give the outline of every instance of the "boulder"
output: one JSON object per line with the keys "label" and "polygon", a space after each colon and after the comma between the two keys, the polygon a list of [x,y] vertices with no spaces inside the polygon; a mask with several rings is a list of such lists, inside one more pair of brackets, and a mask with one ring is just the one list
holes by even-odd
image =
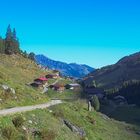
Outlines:
{"label": "boulder", "polygon": [[31,124],[33,123],[32,120],[27,121]]}
{"label": "boulder", "polygon": [[8,90],[10,88],[6,85],[2,85],[0,86],[4,89],[2,90]]}
{"label": "boulder", "polygon": [[48,88],[46,86],[42,92],[43,93],[47,93],[48,92]]}
{"label": "boulder", "polygon": [[91,102],[89,100],[88,105],[88,111],[91,111],[92,109]]}
{"label": "boulder", "polygon": [[16,94],[15,90],[12,88],[6,85],[1,85],[2,89],[6,91],[8,91],[13,94]]}
{"label": "boulder", "polygon": [[67,120],[63,120],[64,124],[73,132],[77,133],[78,134],[82,137],[86,136],[86,134],[84,130],[83,129],[76,126],[71,123]]}
{"label": "boulder", "polygon": [[12,88],[10,88],[10,90],[12,94],[16,94],[15,90]]}

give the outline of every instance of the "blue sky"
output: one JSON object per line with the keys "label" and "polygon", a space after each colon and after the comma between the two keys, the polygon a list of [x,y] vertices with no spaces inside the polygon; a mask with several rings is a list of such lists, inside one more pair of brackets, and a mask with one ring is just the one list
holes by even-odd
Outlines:
{"label": "blue sky", "polygon": [[16,28],[19,39],[21,44],[21,49],[29,51],[27,52],[33,51],[38,54],[44,54],[49,57],[53,59],[68,62],[84,63],[94,67],[100,67],[117,62],[122,56],[128,55],[135,52],[140,51],[140,0],[73,0],[26,0],[22,1],[16,0],[0,0],[0,34],[4,37],[6,28],[10,22],[11,26]]}

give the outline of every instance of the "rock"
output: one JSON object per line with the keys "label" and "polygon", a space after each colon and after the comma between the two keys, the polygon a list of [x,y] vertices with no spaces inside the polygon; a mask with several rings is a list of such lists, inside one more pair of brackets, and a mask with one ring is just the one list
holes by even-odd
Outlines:
{"label": "rock", "polygon": [[17,96],[13,97],[16,99],[17,99]]}
{"label": "rock", "polygon": [[28,129],[24,126],[22,126],[22,129],[25,131]]}
{"label": "rock", "polygon": [[9,87],[10,86],[5,85],[1,85],[1,88],[2,86],[3,90],[8,91],[13,94],[17,94],[16,93],[14,89]]}
{"label": "rock", "polygon": [[44,87],[44,89],[42,93],[47,93],[48,92],[48,88],[46,87]]}
{"label": "rock", "polygon": [[15,90],[12,88],[10,88],[10,90],[12,94],[16,94]]}
{"label": "rock", "polygon": [[76,126],[75,126],[68,121],[67,120],[63,120],[64,123],[71,131],[76,133],[83,137],[87,135],[86,134],[84,130]]}
{"label": "rock", "polygon": [[51,113],[54,111],[50,110],[48,111]]}
{"label": "rock", "polygon": [[2,85],[1,87],[5,90],[8,90],[10,88],[6,85]]}
{"label": "rock", "polygon": [[92,110],[91,103],[89,100],[88,105],[88,111],[91,111]]}
{"label": "rock", "polygon": [[31,124],[33,123],[32,120],[27,121]]}
{"label": "rock", "polygon": [[105,120],[110,120],[110,118],[106,115],[105,114],[101,114],[102,118]]}

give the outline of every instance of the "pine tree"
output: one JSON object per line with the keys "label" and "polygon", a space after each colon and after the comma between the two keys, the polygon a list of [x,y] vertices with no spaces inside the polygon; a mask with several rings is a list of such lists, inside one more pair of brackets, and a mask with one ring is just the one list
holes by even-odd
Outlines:
{"label": "pine tree", "polygon": [[9,24],[7,29],[6,36],[6,40],[8,41],[9,39],[9,42],[12,38],[12,32],[10,24]]}
{"label": "pine tree", "polygon": [[19,42],[16,35],[16,29],[14,28],[12,33],[12,37],[13,47],[13,53],[15,54],[20,53],[19,44]]}
{"label": "pine tree", "polygon": [[32,51],[30,54],[29,52],[28,58],[34,61],[35,59],[35,55]]}
{"label": "pine tree", "polygon": [[16,54],[20,52],[19,45],[19,43],[16,36],[16,31],[14,27],[13,32],[12,31],[10,25],[9,25],[7,29],[5,41],[5,53],[8,54]]}
{"label": "pine tree", "polygon": [[12,36],[14,40],[17,40],[16,33],[16,29],[14,27],[13,32],[13,36]]}
{"label": "pine tree", "polygon": [[25,50],[24,53],[22,50],[21,53],[23,56],[23,57],[28,58],[28,54]]}
{"label": "pine tree", "polygon": [[12,54],[13,50],[12,43],[12,34],[11,27],[12,26],[8,25],[7,32],[6,31],[5,45],[5,53],[8,54]]}

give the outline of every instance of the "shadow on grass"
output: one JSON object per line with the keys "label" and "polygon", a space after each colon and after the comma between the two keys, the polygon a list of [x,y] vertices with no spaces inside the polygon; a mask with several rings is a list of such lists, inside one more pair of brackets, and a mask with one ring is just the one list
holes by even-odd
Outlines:
{"label": "shadow on grass", "polygon": [[140,127],[140,107],[134,106],[135,107],[129,106],[128,105],[126,106],[117,107],[116,109],[112,110],[111,111],[111,106],[109,111],[109,108],[105,109],[107,108],[103,108],[102,107],[101,112],[105,114],[111,118],[115,118],[113,119],[121,121],[128,123],[136,125]]}

